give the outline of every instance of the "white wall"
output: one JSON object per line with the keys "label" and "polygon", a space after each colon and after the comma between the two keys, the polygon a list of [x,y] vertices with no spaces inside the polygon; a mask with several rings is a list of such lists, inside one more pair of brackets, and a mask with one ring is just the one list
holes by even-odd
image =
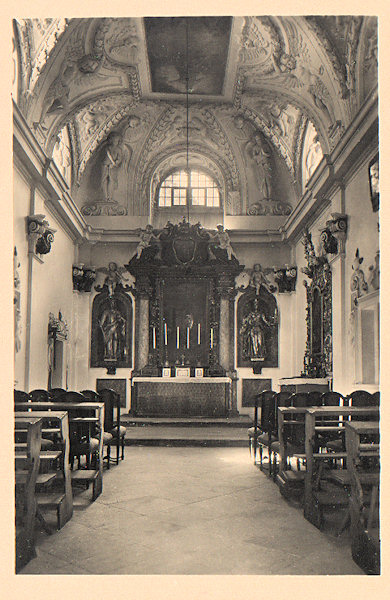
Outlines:
{"label": "white wall", "polygon": [[[37,388],[47,388],[48,380],[48,329],[49,311],[57,317],[60,310],[69,328],[69,338],[67,346],[69,365],[72,361],[73,288],[72,279],[72,266],[74,259],[74,243],[48,207],[44,197],[38,189],[31,193],[32,182],[28,183],[28,177],[24,178],[15,169],[14,182],[14,233],[20,266],[19,270],[21,282],[21,300],[22,346],[15,358],[15,372],[16,388],[28,391]],[[42,257],[42,262],[28,254],[28,244],[26,218],[28,214],[44,214],[51,227],[56,230],[51,251]],[[72,385],[70,368],[68,385]]]}

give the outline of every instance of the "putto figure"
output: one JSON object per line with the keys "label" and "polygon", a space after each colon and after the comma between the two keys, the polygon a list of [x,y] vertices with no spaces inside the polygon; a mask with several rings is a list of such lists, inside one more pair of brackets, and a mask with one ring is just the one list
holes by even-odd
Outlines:
{"label": "putto figure", "polygon": [[218,242],[218,246],[214,246],[213,243],[211,249],[212,254],[214,254],[214,250],[218,250],[218,249],[226,251],[228,260],[232,260],[233,252],[228,232],[225,230],[222,224],[218,224],[217,227],[217,233],[212,236],[212,241]]}

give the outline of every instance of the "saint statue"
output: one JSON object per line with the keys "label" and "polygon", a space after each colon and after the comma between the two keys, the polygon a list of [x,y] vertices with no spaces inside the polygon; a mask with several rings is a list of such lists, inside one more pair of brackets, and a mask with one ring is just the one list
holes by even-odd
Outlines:
{"label": "saint statue", "polygon": [[101,184],[103,189],[104,199],[108,202],[113,202],[113,192],[118,184],[118,170],[122,163],[123,157],[123,151],[121,147],[121,136],[115,132],[111,132],[107,139],[107,144],[102,164]]}
{"label": "saint statue", "polygon": [[124,318],[116,307],[114,298],[109,297],[109,304],[102,314],[99,323],[103,336],[104,348],[104,360],[120,360],[120,355],[125,344],[126,322]]}
{"label": "saint statue", "polygon": [[265,360],[267,355],[266,342],[266,330],[274,324],[274,319],[268,319],[263,312],[250,312],[243,320],[240,332],[242,336],[242,348],[244,358],[252,360]]}

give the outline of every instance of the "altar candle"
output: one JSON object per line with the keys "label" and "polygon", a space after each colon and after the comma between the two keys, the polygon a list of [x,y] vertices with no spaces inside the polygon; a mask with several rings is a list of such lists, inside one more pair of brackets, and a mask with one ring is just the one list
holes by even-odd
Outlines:
{"label": "altar candle", "polygon": [[187,327],[187,349],[189,349],[189,341],[190,331],[189,327]]}
{"label": "altar candle", "polygon": [[177,327],[177,336],[176,345],[177,349],[179,349],[180,341],[180,329],[178,325]]}
{"label": "altar candle", "polygon": [[164,343],[166,347],[167,344],[167,324],[165,321],[164,326]]}
{"label": "altar candle", "polygon": [[199,322],[198,324],[198,345],[200,345],[201,341],[201,326]]}
{"label": "altar candle", "polygon": [[153,327],[153,349],[157,348],[156,347],[156,329],[157,328]]}
{"label": "altar candle", "polygon": [[213,328],[211,328],[210,337],[210,347],[213,348]]}

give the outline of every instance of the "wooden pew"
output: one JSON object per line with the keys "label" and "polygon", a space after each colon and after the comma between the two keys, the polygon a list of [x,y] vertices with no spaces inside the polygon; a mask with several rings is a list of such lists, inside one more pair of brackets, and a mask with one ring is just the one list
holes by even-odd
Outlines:
{"label": "wooden pew", "polygon": [[[362,422],[352,422],[346,423],[347,468],[350,481],[350,512],[351,550],[354,561],[368,574],[380,574],[380,542],[379,519],[379,485],[380,481],[379,466],[379,438],[379,425],[378,421]],[[367,456],[368,452],[375,457],[376,468],[367,471],[362,467],[362,463]],[[367,441],[371,438],[371,443]]]}
{"label": "wooden pew", "polygon": [[[87,483],[92,482],[93,487],[92,496],[93,501],[101,494],[103,486],[103,441],[104,419],[104,403],[90,402],[77,403],[60,401],[54,402],[39,402],[29,403],[27,402],[15,403],[15,411],[24,411],[28,410],[37,411],[68,411],[70,414],[69,423],[83,420],[87,421],[97,429],[98,445],[96,468],[75,470],[71,472],[71,479],[72,483],[81,482]],[[85,412],[89,415],[92,410],[96,417],[73,417],[72,414]]]}
{"label": "wooden pew", "polygon": [[[35,490],[38,473],[39,472],[41,439],[42,419],[30,415],[26,418],[18,417],[15,418],[15,432],[22,429],[27,429],[27,436],[25,452],[26,458],[21,458],[22,450],[15,447],[15,500],[16,532],[16,570],[17,574],[35,555],[34,527],[36,512],[36,505]],[[26,474],[21,481],[18,475],[20,467],[24,469]]]}
{"label": "wooden pew", "polygon": [[[69,462],[69,428],[68,413],[65,411],[44,411],[34,410],[34,412],[21,411],[16,413],[16,418],[22,417],[26,418],[32,415],[41,418],[43,423],[42,430],[42,435],[58,435],[61,441],[62,450],[60,458],[61,460],[61,471],[62,483],[60,491],[54,490],[47,493],[39,493],[37,499],[39,508],[48,509],[55,509],[57,512],[57,528],[61,529],[65,523],[69,521],[73,513],[73,499],[71,481],[71,476]],[[38,475],[38,487],[48,483],[45,479],[49,474],[43,473]],[[58,480],[59,473],[55,472],[55,479]],[[58,427],[53,427],[54,423]]]}
{"label": "wooden pew", "polygon": [[324,495],[314,494],[314,485],[317,463],[328,460],[347,459],[347,453],[343,452],[339,453],[329,452],[315,453],[314,449],[316,445],[316,434],[323,431],[323,425],[316,425],[316,419],[321,421],[321,417],[328,416],[343,417],[344,420],[340,422],[340,427],[344,428],[347,422],[344,417],[355,416],[365,416],[376,419],[379,418],[379,407],[373,407],[324,406],[320,407],[311,407],[306,409],[305,414],[305,454],[300,457],[306,459],[306,469],[304,481],[304,516],[317,527],[321,527],[322,521],[321,505],[335,506],[338,504],[345,506],[346,500],[341,497],[328,498]]}

